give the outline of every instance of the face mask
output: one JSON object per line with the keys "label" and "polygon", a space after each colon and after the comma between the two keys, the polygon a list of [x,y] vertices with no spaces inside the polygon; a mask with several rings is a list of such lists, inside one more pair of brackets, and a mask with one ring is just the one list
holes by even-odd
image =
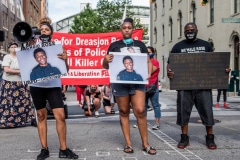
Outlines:
{"label": "face mask", "polygon": [[155,55],[150,53],[148,54],[150,58],[153,58],[154,56]]}
{"label": "face mask", "polygon": [[91,92],[95,92],[96,90],[96,88],[91,88]]}
{"label": "face mask", "polygon": [[186,32],[185,35],[186,39],[189,40],[194,40],[196,37],[196,33],[194,32]]}
{"label": "face mask", "polygon": [[50,35],[46,35],[44,34],[39,37],[43,44],[44,43],[50,42],[51,38],[51,36]]}
{"label": "face mask", "polygon": [[133,39],[131,38],[127,38],[129,39],[125,39],[122,41],[126,44],[130,44],[133,43]]}

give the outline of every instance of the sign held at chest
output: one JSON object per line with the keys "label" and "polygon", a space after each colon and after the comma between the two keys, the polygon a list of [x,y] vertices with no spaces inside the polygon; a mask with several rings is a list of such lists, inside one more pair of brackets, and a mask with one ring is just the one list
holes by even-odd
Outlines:
{"label": "sign held at chest", "polygon": [[230,52],[210,52],[206,53],[170,53],[169,60],[170,68],[174,73],[174,77],[170,81],[170,90],[187,90],[208,89],[228,89],[228,84],[229,74],[225,72],[225,68],[229,68],[230,58]]}

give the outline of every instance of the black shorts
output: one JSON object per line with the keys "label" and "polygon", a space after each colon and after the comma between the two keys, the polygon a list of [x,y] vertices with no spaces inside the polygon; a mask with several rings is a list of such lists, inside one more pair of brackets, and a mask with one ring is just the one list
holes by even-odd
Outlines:
{"label": "black shorts", "polygon": [[33,86],[30,87],[30,91],[33,101],[34,105],[37,111],[38,110],[39,110],[46,107],[46,104],[47,100],[49,104],[51,108],[51,109],[58,108],[64,108],[63,98],[62,96],[61,87],[49,88],[31,87]]}
{"label": "black shorts", "polygon": [[102,102],[104,107],[109,106],[111,106],[110,100],[103,99],[103,101]]}
{"label": "black shorts", "polygon": [[208,126],[212,126],[214,125],[213,112],[212,105],[213,107],[212,92],[211,90],[187,90],[183,91],[178,91],[177,98],[177,124],[181,126],[183,126],[189,123],[191,112],[194,104],[199,114],[202,121],[202,124]]}
{"label": "black shorts", "polygon": [[111,86],[113,94],[113,95],[117,97],[120,96],[134,95],[135,94],[135,90],[139,90],[145,92],[145,85],[143,84],[124,84],[116,83],[112,83]]}

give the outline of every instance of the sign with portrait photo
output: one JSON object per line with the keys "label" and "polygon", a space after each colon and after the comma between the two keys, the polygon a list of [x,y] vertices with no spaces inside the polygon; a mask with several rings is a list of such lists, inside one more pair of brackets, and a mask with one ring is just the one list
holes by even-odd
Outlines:
{"label": "sign with portrait photo", "polygon": [[148,75],[147,54],[137,53],[130,53],[130,54],[126,52],[122,53],[118,52],[111,52],[108,54],[114,54],[113,62],[109,63],[110,83],[117,83],[136,84],[148,84],[148,79],[147,81]]}
{"label": "sign with portrait photo", "polygon": [[58,54],[63,53],[63,49],[61,44],[60,43],[56,44],[56,42],[51,42],[43,47],[42,48],[41,44],[36,44],[38,45],[28,47],[21,50],[21,48],[17,48],[17,52],[16,52],[19,64],[21,76],[22,80],[24,84],[29,84],[41,82],[48,80],[52,80],[53,79],[62,77],[67,75],[67,71],[65,63],[65,61],[57,57]]}

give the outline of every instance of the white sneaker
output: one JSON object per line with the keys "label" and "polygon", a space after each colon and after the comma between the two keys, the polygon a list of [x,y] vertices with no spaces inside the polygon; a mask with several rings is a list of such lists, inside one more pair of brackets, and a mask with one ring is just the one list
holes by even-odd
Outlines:
{"label": "white sneaker", "polygon": [[137,128],[139,127],[135,124],[134,123],[133,128]]}
{"label": "white sneaker", "polygon": [[160,125],[158,124],[159,125],[155,124],[152,128],[153,130],[157,130],[160,129]]}
{"label": "white sneaker", "polygon": [[95,111],[95,116],[98,117],[99,116],[99,112],[97,111]]}

